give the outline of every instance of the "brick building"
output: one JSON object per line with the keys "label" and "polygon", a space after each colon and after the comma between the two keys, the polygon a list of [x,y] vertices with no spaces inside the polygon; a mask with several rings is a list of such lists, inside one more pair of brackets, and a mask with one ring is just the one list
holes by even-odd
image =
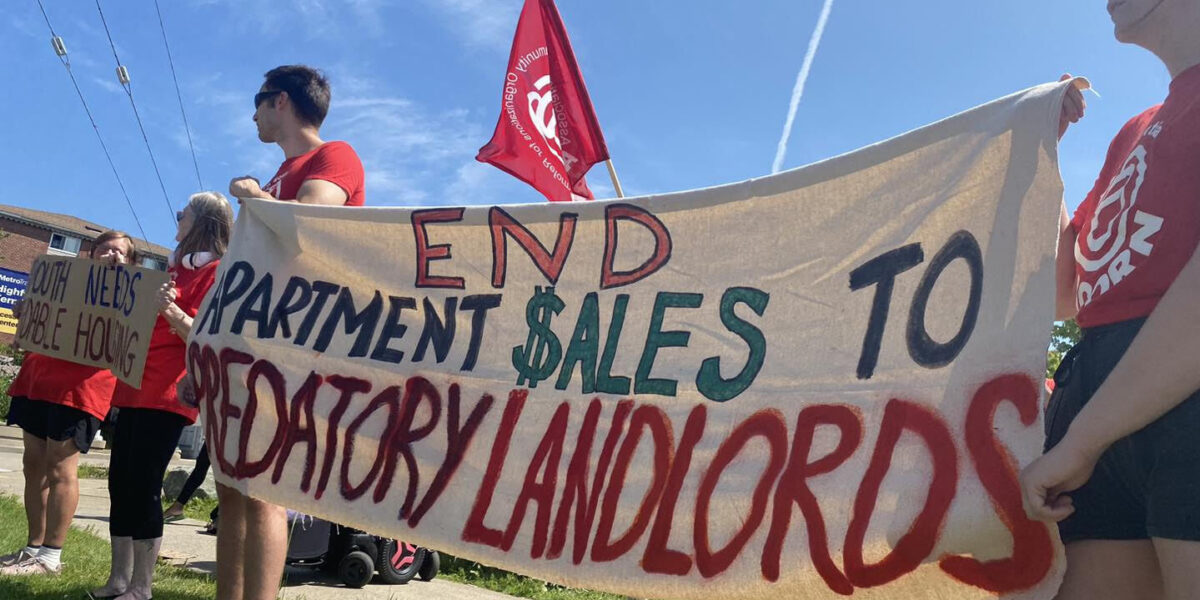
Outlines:
{"label": "brick building", "polygon": [[[67,256],[87,256],[96,237],[110,228],[67,215],[0,204],[0,230],[7,234],[0,241],[0,285],[0,318],[0,343],[11,343],[14,324],[3,315],[17,290],[23,290],[23,284],[12,284],[28,274],[35,259],[46,253]],[[170,249],[141,240],[135,240],[140,257],[140,266],[165,270]]]}

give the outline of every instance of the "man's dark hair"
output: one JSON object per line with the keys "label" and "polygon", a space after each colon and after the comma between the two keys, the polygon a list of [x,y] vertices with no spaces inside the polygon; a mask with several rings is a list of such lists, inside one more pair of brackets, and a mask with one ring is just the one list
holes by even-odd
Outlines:
{"label": "man's dark hair", "polygon": [[264,85],[267,90],[279,90],[286,91],[294,106],[297,116],[303,121],[316,127],[320,127],[328,112],[331,95],[329,83],[320,71],[304,65],[284,65],[266,72]]}

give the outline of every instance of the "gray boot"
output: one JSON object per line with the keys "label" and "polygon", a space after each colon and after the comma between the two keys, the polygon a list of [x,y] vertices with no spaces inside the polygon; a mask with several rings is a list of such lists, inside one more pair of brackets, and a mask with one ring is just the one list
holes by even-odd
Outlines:
{"label": "gray boot", "polygon": [[133,542],[132,537],[114,536],[111,540],[111,566],[109,580],[103,587],[90,592],[90,596],[97,600],[114,598],[124,593],[129,585],[133,569]]}
{"label": "gray boot", "polygon": [[133,570],[130,583],[124,594],[118,596],[115,600],[150,600],[153,578],[158,555],[163,540],[159,538],[133,541]]}

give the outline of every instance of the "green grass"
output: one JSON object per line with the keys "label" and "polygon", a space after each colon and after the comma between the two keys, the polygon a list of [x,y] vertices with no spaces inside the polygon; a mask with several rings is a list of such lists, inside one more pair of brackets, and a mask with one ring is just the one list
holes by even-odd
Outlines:
{"label": "green grass", "polygon": [[107,479],[109,470],[108,467],[89,464],[79,464],[77,471],[78,478],[83,479]]}
{"label": "green grass", "polygon": [[520,575],[441,553],[441,568],[438,577],[457,582],[463,583],[514,596],[536,600],[624,600],[625,597],[608,593],[567,587]]}
{"label": "green grass", "polygon": [[[0,599],[58,600],[65,598],[83,598],[86,591],[103,585],[107,578],[110,562],[109,543],[88,531],[71,528],[63,551],[64,572],[56,577],[0,577]],[[156,571],[153,591],[157,600],[206,600],[215,597],[215,583],[208,575],[160,564]],[[19,501],[11,496],[0,495],[0,553],[8,553],[22,547],[26,541],[24,509]]]}

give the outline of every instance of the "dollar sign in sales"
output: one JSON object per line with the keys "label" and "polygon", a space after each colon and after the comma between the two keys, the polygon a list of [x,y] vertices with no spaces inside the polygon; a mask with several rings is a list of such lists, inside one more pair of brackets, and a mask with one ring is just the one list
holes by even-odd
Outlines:
{"label": "dollar sign in sales", "polygon": [[562,311],[565,306],[563,302],[554,292],[553,286],[543,288],[538,286],[526,306],[526,320],[530,329],[525,346],[512,347],[512,362],[518,372],[517,385],[524,385],[527,381],[530,388],[536,387],[538,382],[549,378],[558,366],[562,352],[561,344],[557,336],[549,327],[552,317]]}

